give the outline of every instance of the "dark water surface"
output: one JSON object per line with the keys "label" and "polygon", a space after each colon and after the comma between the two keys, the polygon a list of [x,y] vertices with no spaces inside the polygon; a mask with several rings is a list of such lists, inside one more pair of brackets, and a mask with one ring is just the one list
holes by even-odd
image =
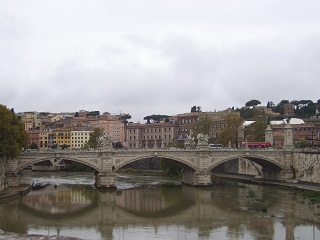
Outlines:
{"label": "dark water surface", "polygon": [[320,239],[320,201],[318,197],[291,190],[268,186],[246,184],[237,182],[219,181],[209,188],[195,188],[182,185],[177,181],[159,176],[142,176],[121,174],[117,176],[117,191],[98,191],[93,187],[94,177],[92,173],[45,173],[25,172],[23,176],[32,178],[36,182],[47,182],[51,184],[40,190],[33,190],[23,199],[0,205],[0,229],[7,232],[29,234],[54,235],[73,237],[84,239],[176,239],[217,239],[221,240],[226,239]]}

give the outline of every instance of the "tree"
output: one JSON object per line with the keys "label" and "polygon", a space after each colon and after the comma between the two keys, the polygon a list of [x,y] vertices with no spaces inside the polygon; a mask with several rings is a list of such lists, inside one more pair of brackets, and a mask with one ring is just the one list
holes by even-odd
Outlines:
{"label": "tree", "polygon": [[0,158],[14,158],[18,156],[23,148],[26,148],[28,144],[28,136],[24,128],[24,125],[20,119],[15,115],[13,111],[9,110],[6,106],[0,104]]}
{"label": "tree", "polygon": [[87,144],[89,148],[94,148],[95,150],[98,146],[98,141],[99,137],[100,137],[104,134],[104,130],[101,128],[94,128],[92,132],[89,135],[89,140],[88,140]]}
{"label": "tree", "polygon": [[34,149],[38,150],[38,145],[35,143],[30,143],[32,144],[28,147],[31,149],[36,150]]}
{"label": "tree", "polygon": [[177,164],[172,161],[165,159],[160,159],[160,167],[166,175],[173,176],[180,176],[182,168]]}
{"label": "tree", "polygon": [[226,146],[229,144],[229,140],[235,147],[238,147],[238,140],[239,128],[243,122],[243,121],[242,117],[238,114],[233,112],[227,115],[225,121],[226,119],[226,127],[225,127],[217,138],[217,142],[218,142]]}
{"label": "tree", "polygon": [[252,100],[248,101],[245,105],[245,106],[250,107],[255,107],[260,104],[262,103],[258,100]]}
{"label": "tree", "polygon": [[154,114],[149,116],[144,117],[144,120],[147,120],[148,125],[149,124],[151,120],[152,122],[153,123],[160,123],[162,121],[166,121],[167,117],[168,118],[170,117],[167,115]]}
{"label": "tree", "polygon": [[261,115],[261,111],[257,109],[244,108],[240,108],[242,109],[237,110],[240,114],[241,117],[247,120],[250,119],[252,119],[260,115]]}
{"label": "tree", "polygon": [[124,147],[120,141],[119,141],[115,143],[113,143],[113,147],[117,149],[120,149]]}
{"label": "tree", "polygon": [[69,147],[70,146],[66,144],[62,144],[64,145],[61,145],[61,149],[68,149]]}
{"label": "tree", "polygon": [[195,106],[191,107],[191,112],[201,112],[201,107],[199,106]]}
{"label": "tree", "polygon": [[245,128],[245,136],[248,141],[263,142],[264,142],[265,138],[265,130],[267,127],[267,119],[265,118],[260,118],[256,120],[254,120],[256,121]]}
{"label": "tree", "polygon": [[75,117],[79,117],[79,113],[77,111],[74,116]]}
{"label": "tree", "polygon": [[122,121],[124,123],[128,123],[128,120],[132,118],[130,114],[126,114],[121,116],[120,117],[120,121]]}

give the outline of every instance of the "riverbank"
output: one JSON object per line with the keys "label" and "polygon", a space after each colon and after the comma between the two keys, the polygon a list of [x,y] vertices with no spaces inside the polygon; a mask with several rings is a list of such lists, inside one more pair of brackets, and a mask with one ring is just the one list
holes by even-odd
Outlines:
{"label": "riverbank", "polygon": [[305,183],[299,182],[299,183],[279,182],[256,178],[255,177],[250,175],[232,174],[225,174],[215,173],[214,172],[213,177],[215,177],[238,180],[243,182],[255,184],[270,185],[292,188],[297,190],[306,191],[310,191],[319,192],[320,194],[320,184]]}
{"label": "riverbank", "polygon": [[32,181],[28,180],[24,180],[23,182],[24,183],[19,186],[15,187],[11,187],[5,190],[1,191],[0,192],[0,204],[1,204],[15,200],[25,196],[30,192],[32,185]]}

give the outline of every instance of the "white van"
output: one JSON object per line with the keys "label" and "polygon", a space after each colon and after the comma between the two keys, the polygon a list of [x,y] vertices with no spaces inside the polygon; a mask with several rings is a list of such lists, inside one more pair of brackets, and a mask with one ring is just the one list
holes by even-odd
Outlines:
{"label": "white van", "polygon": [[222,149],[225,147],[221,144],[209,144],[208,148],[213,149]]}

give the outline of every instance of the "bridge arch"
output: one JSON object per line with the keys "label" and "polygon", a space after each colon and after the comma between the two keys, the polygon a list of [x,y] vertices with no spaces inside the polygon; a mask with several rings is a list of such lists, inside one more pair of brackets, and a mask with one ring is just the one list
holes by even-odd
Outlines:
{"label": "bridge arch", "polygon": [[191,162],[186,159],[180,157],[176,157],[168,154],[161,154],[155,155],[152,153],[141,156],[127,159],[124,161],[123,161],[115,166],[115,172],[127,165],[134,162],[150,158],[154,158],[165,159],[173,162],[179,165],[182,169],[192,171],[196,171],[196,164]]}
{"label": "bridge arch", "polygon": [[209,169],[211,171],[215,168],[223,163],[233,160],[238,159],[246,159],[258,164],[259,165],[264,169],[275,169],[279,171],[281,171],[284,167],[282,163],[281,162],[274,159],[263,156],[257,155],[253,155],[239,154],[241,155],[236,155],[225,158],[222,158],[216,161],[211,161],[213,162]]}
{"label": "bridge arch", "polygon": [[99,168],[95,165],[90,162],[91,161],[80,159],[81,158],[76,158],[65,156],[61,157],[48,157],[31,159],[31,160],[23,162],[24,161],[19,160],[18,162],[18,166],[14,172],[16,174],[18,173],[29,166],[33,165],[34,164],[46,161],[50,161],[54,159],[62,159],[71,161],[81,163],[85,165],[90,167],[99,172]]}

